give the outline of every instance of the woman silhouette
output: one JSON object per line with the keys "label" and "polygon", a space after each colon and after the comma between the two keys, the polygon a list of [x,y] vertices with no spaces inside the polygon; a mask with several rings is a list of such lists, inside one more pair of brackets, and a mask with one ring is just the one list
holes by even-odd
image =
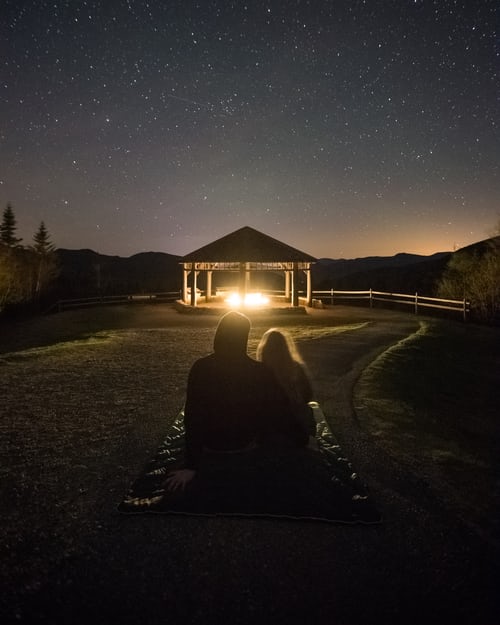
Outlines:
{"label": "woman silhouette", "polygon": [[303,361],[293,341],[289,335],[275,328],[271,328],[263,336],[257,348],[257,359],[264,363],[272,372],[288,398],[292,409],[292,415],[310,437],[315,437],[316,431],[316,424],[311,407],[307,403],[313,400],[313,389]]}

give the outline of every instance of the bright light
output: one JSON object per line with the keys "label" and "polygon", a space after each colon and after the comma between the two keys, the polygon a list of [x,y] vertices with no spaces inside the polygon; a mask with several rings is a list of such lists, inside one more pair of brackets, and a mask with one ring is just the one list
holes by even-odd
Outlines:
{"label": "bright light", "polygon": [[244,306],[256,307],[268,305],[269,303],[269,298],[265,297],[260,293],[250,293],[245,295],[244,302]]}
{"label": "bright light", "polygon": [[238,308],[241,304],[241,299],[238,293],[232,292],[225,300],[226,303],[233,308]]}
{"label": "bright light", "polygon": [[233,308],[246,307],[253,307],[251,308],[261,307],[265,306],[269,304],[269,298],[265,297],[260,293],[249,293],[245,294],[243,301],[238,293],[232,292],[225,300],[226,303]]}

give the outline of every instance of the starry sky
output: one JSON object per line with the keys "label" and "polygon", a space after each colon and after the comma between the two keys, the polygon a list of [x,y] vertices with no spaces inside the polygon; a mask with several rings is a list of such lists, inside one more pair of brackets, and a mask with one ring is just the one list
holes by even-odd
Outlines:
{"label": "starry sky", "polygon": [[27,245],[43,219],[55,246],[72,249],[89,248],[104,254],[127,256],[147,250],[184,255],[246,224],[317,257],[350,258],[406,252],[424,254],[452,250],[489,237],[500,216],[500,95],[499,78],[500,50],[499,7],[497,0],[273,0],[222,1],[214,0],[2,0],[0,7],[0,209],[11,203],[17,220],[17,233]]}

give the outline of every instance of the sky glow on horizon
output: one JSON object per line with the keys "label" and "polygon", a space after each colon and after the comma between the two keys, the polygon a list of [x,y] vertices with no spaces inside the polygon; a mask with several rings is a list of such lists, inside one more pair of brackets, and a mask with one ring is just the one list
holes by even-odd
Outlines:
{"label": "sky glow on horizon", "polygon": [[0,7],[2,54],[0,78],[0,210],[11,202],[17,221],[17,233],[28,246],[42,219],[56,247],[72,249],[89,248],[103,254],[129,256],[147,250],[183,255],[247,225],[316,257],[351,258],[407,252],[427,255],[459,248],[489,237],[500,218],[499,39],[500,10],[496,1],[410,0],[363,0],[268,2],[93,0],[77,2],[67,0],[33,1],[4,0]]}

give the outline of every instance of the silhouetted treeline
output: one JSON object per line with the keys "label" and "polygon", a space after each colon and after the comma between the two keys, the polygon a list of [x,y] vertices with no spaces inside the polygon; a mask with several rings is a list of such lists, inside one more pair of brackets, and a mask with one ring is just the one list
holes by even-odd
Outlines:
{"label": "silhouetted treeline", "polygon": [[438,296],[444,298],[460,299],[465,298],[471,302],[471,318],[477,321],[495,324],[500,324],[500,235],[459,250],[452,255],[440,279],[438,287]]}
{"label": "silhouetted treeline", "polygon": [[12,205],[8,203],[2,214],[0,225],[0,315],[17,315],[40,310],[49,298],[54,281],[58,273],[57,261],[54,253],[55,247],[51,242],[49,232],[42,220],[33,237],[33,243],[26,246],[22,244],[22,238],[17,237],[17,222]]}

